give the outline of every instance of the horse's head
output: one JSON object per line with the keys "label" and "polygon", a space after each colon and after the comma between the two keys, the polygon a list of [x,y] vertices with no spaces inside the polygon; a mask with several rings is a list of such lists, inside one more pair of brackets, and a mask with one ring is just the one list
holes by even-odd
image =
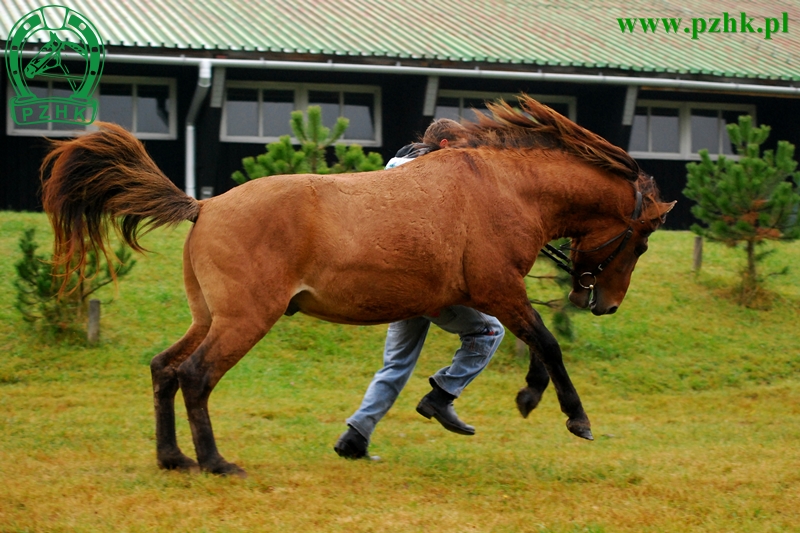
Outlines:
{"label": "horse's head", "polygon": [[614,219],[605,224],[599,224],[596,229],[573,241],[572,254],[572,269],[573,287],[568,299],[579,308],[590,308],[594,315],[613,314],[622,302],[629,286],[632,273],[639,257],[648,250],[648,237],[664,222],[666,215],[673,207],[676,202],[666,203],[658,201],[657,192],[643,194],[637,189],[635,196],[635,206],[631,216],[626,220]]}

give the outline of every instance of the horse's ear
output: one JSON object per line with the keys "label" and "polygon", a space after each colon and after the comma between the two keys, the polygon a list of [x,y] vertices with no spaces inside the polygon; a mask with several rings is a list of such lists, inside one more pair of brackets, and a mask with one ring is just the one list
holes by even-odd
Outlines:
{"label": "horse's ear", "polygon": [[655,207],[656,207],[656,217],[653,218],[654,221],[656,218],[660,219],[661,223],[664,223],[666,219],[666,215],[673,209],[677,202],[678,201],[674,201],[668,203],[658,202]]}

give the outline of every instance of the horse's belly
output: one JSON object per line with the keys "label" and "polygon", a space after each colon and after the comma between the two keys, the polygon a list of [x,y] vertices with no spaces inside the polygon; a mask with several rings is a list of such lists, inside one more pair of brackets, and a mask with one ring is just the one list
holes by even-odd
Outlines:
{"label": "horse's belly", "polygon": [[293,297],[287,310],[287,315],[299,312],[330,322],[367,325],[386,323],[435,312],[445,306],[439,302],[440,298],[413,297],[390,290],[381,290],[374,287],[365,287],[364,291],[351,292],[339,291],[328,293],[311,289],[302,291]]}

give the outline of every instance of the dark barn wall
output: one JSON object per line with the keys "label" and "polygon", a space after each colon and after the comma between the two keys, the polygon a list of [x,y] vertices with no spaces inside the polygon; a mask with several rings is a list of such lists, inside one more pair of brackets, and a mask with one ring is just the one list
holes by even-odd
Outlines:
{"label": "dark barn wall", "polygon": [[[350,85],[375,85],[381,87],[382,130],[382,147],[364,147],[365,152],[375,151],[381,153],[385,161],[392,157],[400,147],[410,142],[423,132],[427,124],[422,114],[422,109],[427,78],[420,76],[332,73],[325,73],[306,71],[267,71],[252,69],[226,69],[226,80],[281,81],[299,83],[324,83]],[[236,185],[230,176],[236,170],[242,170],[242,159],[249,156],[255,156],[266,151],[264,143],[233,143],[220,141],[221,109],[208,108],[208,100],[198,120],[197,151],[197,178],[198,194],[201,186],[213,186],[215,194],[221,194]]]}
{"label": "dark barn wall", "polygon": [[[763,147],[774,150],[778,140],[787,140],[796,146],[800,146],[800,131],[794,123],[793,117],[800,117],[800,98],[778,98],[760,97],[742,94],[727,94],[674,91],[640,91],[638,98],[649,100],[669,100],[699,102],[748,104],[755,105],[757,123],[772,126],[771,135]],[[661,192],[662,199],[669,201],[677,200],[677,204],[667,217],[666,229],[688,229],[697,219],[690,213],[693,202],[684,196],[682,192],[686,185],[686,165],[690,162],[685,160],[664,160],[639,158],[638,162],[643,170],[655,178]],[[628,140],[619,145],[627,148]],[[800,153],[795,152],[795,159],[800,158]]]}
{"label": "dark barn wall", "polygon": [[513,94],[525,93],[535,95],[571,96],[576,98],[576,119],[577,123],[597,133],[618,146],[627,147],[630,128],[621,124],[626,91],[625,87],[544,82],[531,82],[516,80],[500,80],[453,78],[440,78],[440,89]]}
{"label": "dark barn wall", "polygon": [[[771,134],[766,144],[767,148],[774,148],[778,140],[786,140],[800,148],[800,129],[797,122],[800,117],[800,98],[759,98],[754,100],[757,106],[757,123],[771,126]],[[800,159],[800,153],[795,151],[795,160]]]}
{"label": "dark barn wall", "polygon": [[[200,197],[202,187],[213,187],[214,194],[220,194],[236,184],[232,180],[222,188],[223,180],[219,179],[220,168],[227,168],[233,164],[229,161],[222,162],[222,156],[226,143],[220,143],[221,108],[209,108],[210,92],[208,98],[200,110],[196,120],[195,135],[195,176],[197,197]],[[257,150],[260,145],[254,144],[252,149]],[[247,155],[256,155],[255,151]]]}
{"label": "dark barn wall", "polygon": [[41,208],[38,198],[39,181],[38,174],[39,165],[47,146],[46,142],[43,138],[10,136],[6,135],[6,123],[8,119],[8,100],[14,95],[12,90],[8,91],[8,77],[4,67],[0,73],[0,92],[3,104],[3,126],[0,132],[0,142],[3,164],[0,170],[0,208],[5,209],[30,210],[37,210]]}
{"label": "dark barn wall", "polygon": [[622,126],[622,121],[627,88],[622,86],[582,85],[576,87],[576,94],[578,98],[578,107],[577,122],[581,125],[603,137],[614,145],[627,149],[631,126]]}

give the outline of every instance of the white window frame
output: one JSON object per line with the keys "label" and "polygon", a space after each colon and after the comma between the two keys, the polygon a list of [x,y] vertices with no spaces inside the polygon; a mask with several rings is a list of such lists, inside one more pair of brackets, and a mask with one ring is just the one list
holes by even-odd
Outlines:
{"label": "white window frame", "polygon": [[[177,84],[174,78],[147,77],[135,76],[102,76],[96,95],[98,98],[102,93],[102,84],[126,84],[133,85],[132,120],[132,133],[138,138],[144,140],[177,140]],[[137,85],[166,85],[169,89],[169,99],[168,108],[169,116],[168,133],[145,132],[137,132],[137,105],[138,101],[137,90]],[[97,120],[103,121],[102,108],[98,107]],[[87,131],[97,129],[89,125]]]}
{"label": "white window frame", "polygon": [[[630,151],[629,154],[636,159],[650,159],[700,161],[700,155],[692,152],[691,143],[691,109],[709,109],[719,111],[732,111],[751,115],[756,124],[756,106],[752,104],[743,104],[671,101],[663,100],[638,100],[635,107],[654,107],[678,109],[679,130],[679,152]],[[720,154],[729,159],[738,159],[738,154]],[[649,146],[651,132],[648,124],[647,133]],[[710,151],[709,156],[716,156],[721,155]]]}
{"label": "white window frame", "polygon": [[[7,95],[9,95],[6,102],[7,113],[6,124],[6,133],[8,136],[39,137],[43,136],[56,138],[59,137],[74,137],[88,131],[89,126],[88,123],[84,129],[78,129],[60,130],[52,129],[53,123],[49,122],[44,124],[39,124],[37,128],[18,128],[12,115],[11,96],[16,94],[14,89],[9,80],[7,87]],[[52,94],[52,90],[53,80],[47,80],[48,86],[48,99]]]}
{"label": "white window frame", "polygon": [[[459,116],[469,120],[475,118],[470,113],[464,114],[470,109],[464,109],[463,104],[464,99],[477,99],[487,101],[494,101],[501,98],[513,106],[517,100],[517,94],[506,93],[481,92],[458,90],[450,90],[444,89],[438,91],[437,98],[437,103],[439,97],[448,98],[459,98]],[[530,97],[544,104],[559,103],[568,105],[568,118],[574,122],[577,115],[577,98],[572,96],[541,94],[529,94]]]}
{"label": "white window frame", "polygon": [[[144,140],[172,140],[177,139],[177,87],[175,78],[112,76],[102,76],[98,87],[93,96],[99,101],[99,96],[102,91],[101,86],[108,83],[140,85],[167,85],[169,89],[169,133],[136,132],[137,108],[136,88],[134,88],[132,111],[133,134],[138,138]],[[52,123],[41,124],[41,128],[17,128],[11,113],[10,97],[7,106],[6,134],[10,136],[53,137],[73,137],[91,131],[97,131],[96,127],[88,123],[84,129],[60,130],[52,129]],[[99,105],[96,120],[102,120],[102,110]],[[52,90],[53,80],[48,80],[48,95]],[[14,94],[14,90],[9,81],[8,88],[8,94]]]}
{"label": "white window frame", "polygon": [[[323,84],[280,82],[243,81],[230,80],[226,82],[223,100],[220,130],[220,141],[227,142],[264,144],[278,141],[280,136],[240,136],[227,134],[227,92],[229,88],[237,88],[258,89],[258,116],[259,134],[263,130],[261,106],[262,102],[262,94],[261,89],[294,91],[294,110],[301,110],[306,112],[309,105],[308,91],[340,92],[340,106],[342,105],[344,93],[362,93],[373,94],[374,100],[374,123],[375,139],[343,138],[339,141],[348,144],[357,144],[367,147],[382,147],[382,113],[381,90],[380,86],[340,84]],[[292,144],[299,144],[298,140],[292,134],[291,139]]]}

